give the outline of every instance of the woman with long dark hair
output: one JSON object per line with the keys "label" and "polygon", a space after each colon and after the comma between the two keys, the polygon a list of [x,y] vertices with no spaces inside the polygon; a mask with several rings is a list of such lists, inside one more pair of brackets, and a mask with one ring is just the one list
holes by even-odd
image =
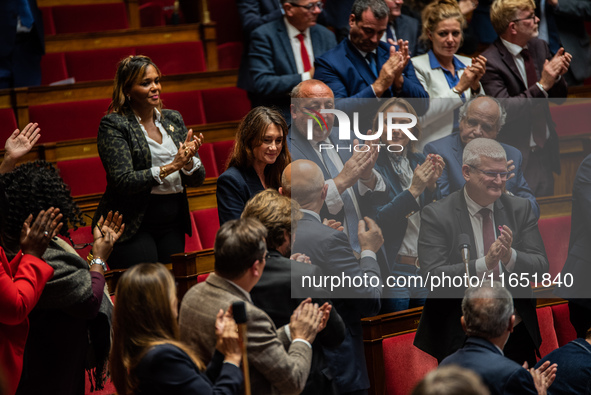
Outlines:
{"label": "woman with long dark hair", "polygon": [[169,263],[171,254],[184,252],[185,234],[191,232],[190,215],[185,186],[200,186],[205,178],[205,171],[196,152],[203,141],[203,136],[194,136],[192,130],[187,131],[180,113],[162,108],[160,77],[160,71],[150,58],[138,55],[128,57],[120,62],[114,80],[113,98],[106,116],[101,120],[97,138],[98,151],[107,175],[107,188],[96,211],[93,225],[110,210],[118,212],[125,216],[127,228],[115,246],[110,263],[111,268],[126,268],[140,262],[156,262]]}
{"label": "woman with long dark hair", "polygon": [[228,161],[226,171],[218,178],[216,194],[220,225],[230,220],[239,218],[247,201],[259,191],[269,188],[279,189],[282,172],[291,161],[291,157],[286,142],[288,130],[286,122],[277,110],[266,107],[256,107],[249,112],[239,125],[235,145]]}
{"label": "woman with long dark hair", "polygon": [[113,316],[113,345],[110,359],[113,382],[120,395],[136,394],[141,395],[174,395],[221,394],[232,395],[241,393],[242,375],[240,368],[241,353],[236,324],[228,312],[219,311],[215,329],[218,339],[215,354],[206,372],[204,365],[191,349],[179,340],[178,313],[178,303],[174,278],[168,269],[161,264],[146,264],[137,265],[125,272],[117,284],[117,301]]}

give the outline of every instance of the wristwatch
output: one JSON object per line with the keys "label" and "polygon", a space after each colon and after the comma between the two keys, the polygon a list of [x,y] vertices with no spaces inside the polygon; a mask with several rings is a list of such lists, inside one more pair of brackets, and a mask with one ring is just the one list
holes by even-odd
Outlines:
{"label": "wristwatch", "polygon": [[100,258],[93,258],[90,263],[90,266],[97,264],[102,266],[104,271],[108,271],[108,269],[106,263]]}

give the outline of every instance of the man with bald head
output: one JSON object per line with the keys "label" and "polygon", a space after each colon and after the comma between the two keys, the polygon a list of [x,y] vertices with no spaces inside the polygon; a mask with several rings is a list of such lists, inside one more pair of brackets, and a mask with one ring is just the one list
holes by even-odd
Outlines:
{"label": "man with bald head", "polygon": [[343,223],[345,232],[349,237],[353,251],[361,252],[357,236],[357,224],[366,211],[363,197],[370,191],[385,192],[385,184],[378,172],[373,169],[378,156],[377,150],[373,149],[367,152],[357,151],[353,148],[359,141],[340,141],[338,137],[339,129],[334,126],[334,114],[322,114],[326,124],[320,125],[312,121],[312,139],[307,139],[308,121],[312,119],[312,111],[319,112],[323,109],[334,109],[334,95],[330,88],[319,80],[308,80],[299,84],[293,89],[291,106],[292,122],[288,139],[288,145],[293,160],[304,159],[311,160],[320,168],[327,187],[327,194],[321,213],[322,218],[331,218]]}
{"label": "man with bald head", "polygon": [[[369,381],[366,368],[360,318],[377,314],[380,308],[380,299],[382,291],[379,266],[376,260],[376,252],[381,248],[383,241],[381,231],[375,222],[367,217],[358,223],[358,237],[361,248],[361,259],[357,259],[347,237],[344,233],[322,224],[319,214],[326,196],[328,187],[325,183],[321,169],[314,162],[307,160],[295,160],[291,167],[291,197],[300,204],[303,217],[298,223],[293,252],[307,254],[313,264],[321,267],[324,276],[331,278],[331,285],[337,285],[336,280],[344,279],[332,292],[333,304],[340,313],[347,328],[345,340],[337,349],[325,351],[329,367],[341,394],[364,394],[369,386]],[[354,286],[363,278],[368,279],[360,286]],[[353,284],[346,284],[345,278],[350,278]]]}
{"label": "man with bald head", "polygon": [[[465,182],[462,172],[462,157],[465,145],[474,139],[480,137],[492,139],[496,139],[506,120],[506,111],[499,101],[489,96],[480,96],[471,99],[460,108],[459,117],[460,122],[459,127],[460,131],[427,144],[424,149],[424,154],[439,154],[444,160],[446,165],[441,176],[437,182],[443,197],[448,195],[464,186]],[[512,167],[512,176],[507,180],[505,192],[528,199],[536,216],[540,215],[539,207],[533,194],[523,175],[522,160],[522,155],[519,150],[509,145],[501,143],[506,153],[509,166]]]}

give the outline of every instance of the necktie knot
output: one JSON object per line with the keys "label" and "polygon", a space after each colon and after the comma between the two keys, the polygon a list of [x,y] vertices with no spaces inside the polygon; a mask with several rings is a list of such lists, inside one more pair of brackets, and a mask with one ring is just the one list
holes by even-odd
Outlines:
{"label": "necktie knot", "polygon": [[528,61],[530,58],[530,54],[528,49],[527,48],[523,48],[525,49],[522,49],[521,53],[520,53],[524,60],[524,61]]}
{"label": "necktie knot", "polygon": [[483,208],[478,212],[483,220],[486,219],[490,218],[490,214],[491,210],[487,208]]}
{"label": "necktie knot", "polygon": [[303,43],[303,42],[305,38],[304,34],[303,33],[299,33],[296,37],[301,42],[299,43]]}

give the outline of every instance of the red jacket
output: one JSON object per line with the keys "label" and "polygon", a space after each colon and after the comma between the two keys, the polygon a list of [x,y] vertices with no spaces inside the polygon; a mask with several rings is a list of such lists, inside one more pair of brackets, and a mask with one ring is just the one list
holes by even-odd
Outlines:
{"label": "red jacket", "polygon": [[8,382],[8,395],[15,394],[20,379],[23,363],[23,354],[29,329],[29,323],[28,316],[40,297],[46,283],[53,275],[53,268],[42,260],[30,255],[23,255],[21,252],[9,263],[2,248],[0,250],[0,366]]}

